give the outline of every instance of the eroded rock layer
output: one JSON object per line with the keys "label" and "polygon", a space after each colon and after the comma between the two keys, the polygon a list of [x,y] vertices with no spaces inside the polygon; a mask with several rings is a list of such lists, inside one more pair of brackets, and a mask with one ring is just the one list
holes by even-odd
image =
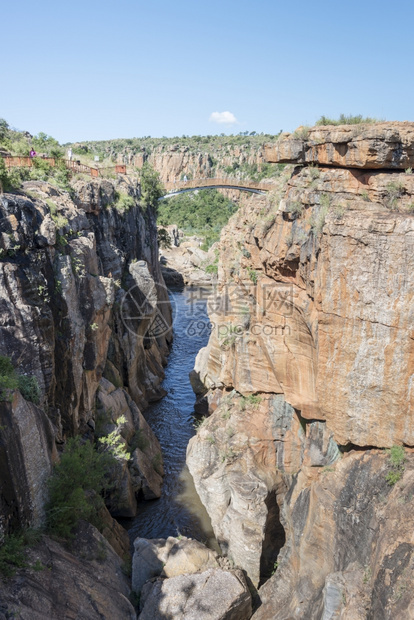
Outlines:
{"label": "eroded rock layer", "polygon": [[[413,314],[414,270],[414,178],[407,168],[411,160],[411,125],[391,123],[360,127],[317,127],[303,140],[287,138],[278,142],[273,161],[310,162],[317,165],[287,168],[265,206],[252,202],[242,207],[225,229],[221,239],[217,287],[208,303],[213,329],[208,346],[199,353],[192,379],[195,389],[208,403],[210,414],[188,446],[187,462],[222,548],[259,588],[262,605],[253,617],[260,619],[395,618],[412,604],[406,591],[412,588],[412,541],[409,508],[413,498],[410,491],[414,439],[412,378],[414,370]],[[404,445],[398,466],[384,448]],[[335,147],[342,140],[348,144],[346,153]]]}
{"label": "eroded rock layer", "polygon": [[402,122],[386,122],[380,123],[332,126],[320,126],[309,129],[300,127],[295,134],[283,134],[277,143],[265,145],[265,157],[268,162],[303,163],[312,163],[322,165],[332,165],[338,167],[377,169],[381,168],[404,170],[414,165],[414,123]]}

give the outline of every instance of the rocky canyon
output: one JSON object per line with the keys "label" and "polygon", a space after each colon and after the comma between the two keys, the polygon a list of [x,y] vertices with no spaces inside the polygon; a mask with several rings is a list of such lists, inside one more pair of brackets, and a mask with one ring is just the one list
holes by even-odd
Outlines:
{"label": "rocky canyon", "polygon": [[[131,173],[110,179],[72,179],[69,192],[42,181],[26,181],[19,190],[0,193],[0,369],[2,377],[0,411],[0,538],[4,546],[25,532],[37,533],[20,563],[0,555],[0,566],[12,562],[14,572],[0,578],[0,619],[108,618],[152,620],[387,620],[413,618],[414,447],[413,400],[414,346],[414,123],[378,123],[303,128],[259,144],[214,147],[156,146],[150,151],[113,150],[114,161],[141,168],[146,160],[165,182],[222,175],[239,180],[261,174],[268,186],[261,195],[220,189],[239,206],[210,250],[200,251],[202,239],[195,234],[184,241],[176,224],[168,228],[174,247],[159,251],[156,219],[157,203],[147,204],[144,189]],[[209,315],[199,318],[197,329],[209,330],[208,344],[198,352],[189,380],[179,369],[177,385],[190,381],[195,394],[186,405],[197,412],[186,421],[196,427],[186,449],[186,462],[199,499],[207,512],[215,538],[214,545],[184,532],[151,537],[129,536],[123,526],[163,494],[163,478],[170,475],[170,462],[164,468],[160,440],[151,424],[150,406],[166,396],[164,377],[171,346],[178,346],[175,360],[180,359],[184,338],[196,338],[190,330],[174,333],[173,316],[168,286],[195,284]],[[74,440],[113,457],[96,518],[79,520],[68,539],[47,529],[53,480]],[[96,494],[89,490],[84,497],[95,507]],[[175,414],[167,399],[166,420]]]}

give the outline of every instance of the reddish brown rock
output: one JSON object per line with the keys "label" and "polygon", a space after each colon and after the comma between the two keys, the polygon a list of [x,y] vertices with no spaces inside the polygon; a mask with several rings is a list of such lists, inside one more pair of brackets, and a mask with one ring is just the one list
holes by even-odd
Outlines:
{"label": "reddish brown rock", "polygon": [[265,159],[269,162],[329,165],[348,168],[383,169],[404,170],[414,165],[414,123],[406,122],[377,122],[379,123],[333,126],[319,126],[308,129],[300,128],[297,134],[283,134],[277,142],[265,145]]}
{"label": "reddish brown rock", "polygon": [[413,394],[410,386],[414,364],[413,321],[412,312],[414,292],[414,220],[410,205],[414,203],[414,176],[409,174],[356,173],[346,170],[323,169],[313,172],[305,168],[292,176],[263,214],[252,207],[243,208],[227,226],[222,237],[217,305],[211,304],[211,318],[215,326],[207,348],[199,353],[196,363],[197,374],[207,388],[234,388],[242,394],[259,392],[280,393],[304,418],[326,420],[338,444],[389,446],[396,442],[414,445]]}

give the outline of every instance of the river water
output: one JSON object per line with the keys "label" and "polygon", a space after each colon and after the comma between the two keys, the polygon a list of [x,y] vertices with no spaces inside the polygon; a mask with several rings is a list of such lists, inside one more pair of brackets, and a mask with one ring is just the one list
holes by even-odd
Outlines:
{"label": "river water", "polygon": [[123,523],[129,531],[131,541],[137,537],[150,538],[164,538],[171,536],[184,535],[198,540],[218,550],[207,512],[201,503],[195,490],[192,478],[185,464],[186,448],[191,437],[195,434],[194,425],[194,409],[195,397],[189,381],[189,373],[193,369],[195,358],[199,350],[207,344],[209,335],[206,305],[202,298],[201,290],[193,287],[178,291],[170,291],[174,320],[173,325],[174,337],[163,384],[167,394],[163,399],[150,405],[144,413],[149,424],[161,443],[165,472],[161,499],[140,502],[138,515],[128,523]]}

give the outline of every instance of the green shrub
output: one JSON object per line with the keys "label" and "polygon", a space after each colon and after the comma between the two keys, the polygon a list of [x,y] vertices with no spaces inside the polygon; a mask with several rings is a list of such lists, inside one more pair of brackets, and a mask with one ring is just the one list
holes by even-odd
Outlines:
{"label": "green shrub", "polygon": [[240,409],[243,411],[248,407],[246,406],[250,406],[250,408],[256,409],[259,405],[261,403],[262,399],[259,395],[251,394],[250,395],[241,397],[240,405]]}
{"label": "green shrub", "polygon": [[30,170],[25,168],[14,168],[7,170],[4,161],[5,160],[0,156],[0,191],[12,191],[21,187],[23,181],[28,179],[30,175]]}
{"label": "green shrub", "polygon": [[0,140],[4,140],[7,136],[8,135],[9,125],[5,119],[4,118],[0,118]]}
{"label": "green shrub", "polygon": [[209,274],[217,274],[218,272],[218,263],[215,262],[215,263],[210,264],[205,267],[205,272]]}
{"label": "green shrub", "polygon": [[307,168],[312,180],[313,181],[314,181],[320,177],[320,171],[318,166],[317,165],[310,164]]}
{"label": "green shrub", "polygon": [[304,207],[303,204],[297,201],[296,201],[289,203],[287,207],[287,212],[288,212],[294,215],[300,216],[303,212]]}
{"label": "green shrub", "polygon": [[394,445],[387,451],[389,455],[389,461],[392,467],[399,468],[403,467],[406,459],[405,451],[403,447],[398,445]]}
{"label": "green shrub", "polygon": [[61,214],[58,210],[57,206],[52,200],[48,199],[46,200],[48,207],[49,205],[50,214],[58,230],[60,230],[69,224],[68,219]]}
{"label": "green shrub", "polygon": [[22,568],[27,566],[24,550],[24,541],[23,536],[14,534],[15,535],[6,536],[0,548],[0,573],[6,577],[10,577],[14,575],[18,568]]}
{"label": "green shrub", "polygon": [[14,374],[14,367],[10,358],[5,356],[0,356],[0,375],[5,376],[9,376]]}
{"label": "green shrub", "polygon": [[36,405],[39,405],[41,392],[36,377],[27,375],[19,375],[15,370],[11,360],[9,357],[0,356],[0,400],[11,400],[11,396],[10,392],[19,389],[23,397]]}
{"label": "green shrub", "polygon": [[386,451],[389,455],[389,466],[390,468],[386,476],[386,480],[389,485],[392,486],[398,482],[402,478],[404,471],[405,467],[404,465],[406,458],[405,452],[402,446],[395,445]]}
{"label": "green shrub", "polygon": [[367,123],[376,123],[381,121],[375,118],[369,117],[364,117],[361,115],[347,115],[341,114],[338,119],[335,119],[322,115],[316,123],[317,126],[336,125],[351,125]]}
{"label": "green shrub", "polygon": [[395,484],[402,478],[403,472],[399,470],[390,470],[387,474],[385,479],[390,486],[396,485]]}
{"label": "green shrub", "polygon": [[330,204],[331,199],[329,195],[323,194],[320,198],[320,206],[316,208],[312,216],[310,221],[312,230],[315,234],[319,234],[322,232],[325,222],[326,216],[329,210]]}
{"label": "green shrub", "polygon": [[99,441],[113,457],[119,460],[124,460],[128,461],[130,456],[127,450],[126,444],[124,440],[121,435],[122,426],[127,422],[125,416],[120,416],[117,421],[117,428],[108,435],[100,438]]}
{"label": "green shrub", "polygon": [[403,182],[399,181],[395,181],[388,184],[386,188],[387,192],[386,205],[389,209],[394,210],[398,208],[398,200],[404,195],[405,191],[405,187]]}
{"label": "green shrub", "polygon": [[51,136],[43,132],[39,132],[39,134],[35,135],[32,140],[32,144],[35,150],[40,153],[44,153],[51,156],[51,151],[59,148],[59,144],[57,140],[56,140]]}
{"label": "green shrub", "polygon": [[0,192],[6,191],[7,189],[8,180],[8,176],[5,163],[3,158],[1,156],[0,159]]}
{"label": "green shrub", "polygon": [[307,140],[309,136],[310,131],[310,127],[308,126],[300,126],[293,132],[292,137],[296,139]]}
{"label": "green shrub", "polygon": [[252,268],[249,266],[246,267],[249,277],[254,284],[257,284],[258,278],[257,271]]}
{"label": "green shrub", "polygon": [[[25,555],[25,549],[40,542],[42,535],[40,530],[28,529],[20,532],[5,536],[0,546],[0,573],[6,577],[12,577],[16,572],[18,568],[23,568],[28,567]],[[40,562],[38,560],[30,567],[36,570],[44,569],[43,565],[39,566]]]}
{"label": "green shrub", "polygon": [[40,403],[41,392],[36,376],[20,375],[18,377],[18,388],[25,399],[37,405]]}
{"label": "green shrub", "polygon": [[47,519],[47,525],[50,532],[64,538],[71,538],[73,530],[81,519],[88,521],[98,526],[97,513],[104,504],[102,494],[109,486],[107,475],[110,470],[112,459],[107,453],[99,453],[90,442],[83,443],[79,437],[68,439],[66,447],[49,481],[49,501],[46,507]]}
{"label": "green shrub", "polygon": [[133,197],[128,195],[129,194],[122,193],[117,195],[118,196],[114,204],[115,208],[123,212],[123,211],[127,211],[135,205],[135,201]]}
{"label": "green shrub", "polygon": [[0,400],[5,400],[9,401],[13,398],[11,392],[15,391],[18,387],[18,380],[16,375],[15,370],[10,358],[4,356],[0,356]]}
{"label": "green shrub", "polygon": [[335,218],[340,220],[343,219],[346,209],[347,208],[343,205],[338,205],[334,207],[332,212]]}

